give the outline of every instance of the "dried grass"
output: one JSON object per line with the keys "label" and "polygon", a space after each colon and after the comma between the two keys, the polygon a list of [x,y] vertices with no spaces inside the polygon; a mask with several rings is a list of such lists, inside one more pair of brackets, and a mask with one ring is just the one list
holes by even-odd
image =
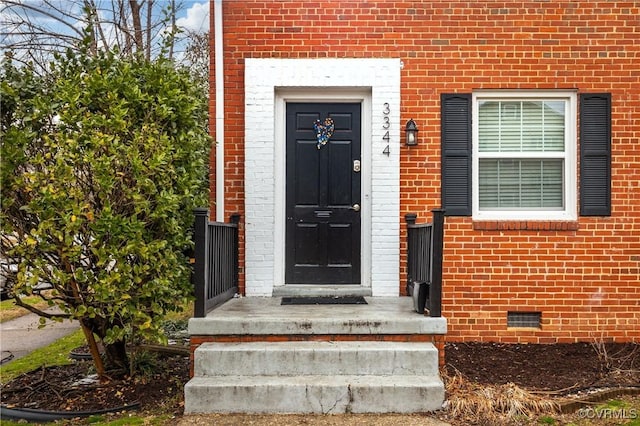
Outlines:
{"label": "dried grass", "polygon": [[476,424],[496,424],[520,418],[530,418],[534,415],[558,413],[559,405],[554,401],[539,395],[534,394],[523,389],[512,383],[501,385],[483,385],[467,380],[458,372],[452,375],[445,372],[443,375],[447,396],[445,407],[451,417],[468,420]]}

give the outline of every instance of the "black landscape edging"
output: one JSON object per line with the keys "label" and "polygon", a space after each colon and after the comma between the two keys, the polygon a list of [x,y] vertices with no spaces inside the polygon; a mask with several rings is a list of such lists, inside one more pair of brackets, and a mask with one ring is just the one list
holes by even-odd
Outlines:
{"label": "black landscape edging", "polygon": [[71,350],[69,354],[69,358],[79,361],[90,360],[92,360],[92,356],[90,353],[84,352],[78,352],[74,350]]}
{"label": "black landscape edging", "polygon": [[0,419],[5,420],[25,420],[28,422],[51,422],[57,420],[79,418],[87,417],[94,415],[104,414],[132,410],[139,408],[141,403],[135,402],[123,406],[106,409],[90,411],[54,411],[34,409],[24,408],[10,408],[4,405],[0,405]]}
{"label": "black landscape edging", "polygon": [[570,401],[560,403],[560,412],[564,414],[569,414],[586,407],[592,406],[596,403],[603,402],[609,399],[625,395],[640,395],[640,387],[622,387],[618,388],[607,389],[573,400],[568,400]]}

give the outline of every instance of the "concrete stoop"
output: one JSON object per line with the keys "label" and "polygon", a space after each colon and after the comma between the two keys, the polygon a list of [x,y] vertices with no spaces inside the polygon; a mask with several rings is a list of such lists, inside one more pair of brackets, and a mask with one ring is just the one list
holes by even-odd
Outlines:
{"label": "concrete stoop", "polygon": [[437,350],[431,343],[395,342],[250,342],[246,343],[204,343],[195,352],[195,377],[185,386],[185,413],[223,412],[262,413],[317,413],[327,414],[344,413],[425,412],[439,409],[444,399],[444,386],[438,375],[438,361]]}
{"label": "concrete stoop", "polygon": [[[433,343],[407,337],[424,335],[424,331],[446,331],[446,319],[433,320],[412,313],[406,300],[383,302],[375,299],[366,307],[281,307],[265,299],[258,305],[256,301],[235,302],[203,319],[191,319],[190,327],[193,351],[193,378],[185,385],[185,413],[303,413],[326,414],[351,413],[420,413],[440,409],[444,400],[444,385],[439,376],[439,353]],[[207,329],[218,331],[206,334]],[[252,314],[245,312],[253,307]]]}

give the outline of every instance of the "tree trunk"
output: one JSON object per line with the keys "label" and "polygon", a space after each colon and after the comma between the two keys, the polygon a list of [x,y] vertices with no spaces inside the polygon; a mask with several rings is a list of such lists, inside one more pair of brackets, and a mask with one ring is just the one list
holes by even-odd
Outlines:
{"label": "tree trunk", "polygon": [[126,349],[125,341],[121,340],[110,344],[106,344],[105,346],[106,366],[107,370],[115,370],[119,372],[124,371],[124,372],[129,371],[129,361]]}
{"label": "tree trunk", "polygon": [[141,10],[141,4],[138,3],[137,0],[129,0],[131,11],[132,19],[134,30],[134,39],[136,47],[136,52],[143,52],[143,33],[141,23],[141,18],[140,14]]}
{"label": "tree trunk", "polygon": [[145,59],[149,61],[151,57],[152,23],[152,11],[154,0],[148,0],[147,7],[146,26],[146,30],[145,28],[146,34]]}
{"label": "tree trunk", "polygon": [[101,357],[95,337],[90,328],[86,325],[85,321],[80,320],[81,327],[85,336],[96,370],[97,375],[101,378],[105,376],[105,370],[103,361]]}
{"label": "tree trunk", "polygon": [[105,343],[106,334],[106,330],[117,324],[112,324],[103,318],[93,318],[87,320],[88,326],[91,330],[100,340],[103,344],[105,353],[104,354],[104,369],[106,372],[115,371],[119,373],[128,372],[129,370],[129,361],[126,349],[126,343],[123,339],[109,344]]}

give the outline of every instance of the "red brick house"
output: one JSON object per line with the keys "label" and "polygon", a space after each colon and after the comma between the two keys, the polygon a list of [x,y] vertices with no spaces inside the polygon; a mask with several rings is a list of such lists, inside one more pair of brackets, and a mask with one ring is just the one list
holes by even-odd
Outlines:
{"label": "red brick house", "polygon": [[[224,1],[211,2],[211,132],[217,143],[211,159],[212,208],[220,222],[240,212],[240,289],[248,297],[312,293],[357,293],[373,296],[402,296],[406,279],[405,213],[418,213],[418,221],[430,218],[430,210],[441,206],[446,212],[443,270],[443,316],[448,319],[447,340],[470,340],[549,343],[602,339],[640,341],[640,8],[640,2],[584,1],[469,2],[465,1]],[[417,144],[408,146],[405,128],[411,119],[418,129]]]}

